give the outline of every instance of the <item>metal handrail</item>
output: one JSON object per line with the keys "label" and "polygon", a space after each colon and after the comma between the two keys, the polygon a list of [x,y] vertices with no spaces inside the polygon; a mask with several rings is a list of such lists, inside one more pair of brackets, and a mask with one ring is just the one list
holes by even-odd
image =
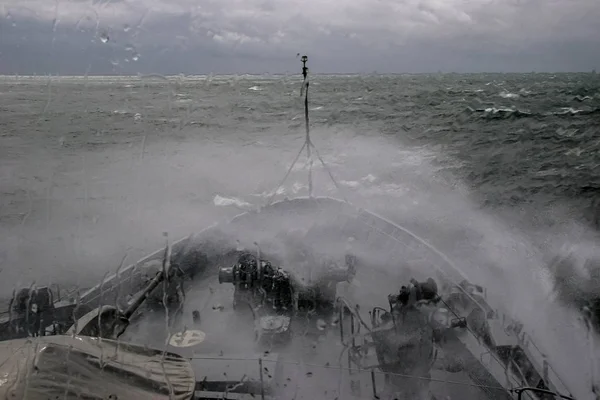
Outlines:
{"label": "metal handrail", "polygon": [[[435,253],[445,262],[456,271],[464,278],[464,276],[445,255],[434,248],[425,241],[406,229],[370,211],[365,210],[361,210],[362,212],[359,217],[366,226],[384,235],[401,244],[403,244],[398,239],[384,230],[370,223],[368,217],[363,217],[362,214],[374,216],[395,226],[402,231],[413,237],[415,239],[423,244]],[[452,279],[448,277],[448,274],[440,268],[434,265],[434,268],[451,282],[476,305],[483,310],[486,311],[484,307],[465,290]],[[548,370],[552,370],[556,382],[560,382],[564,389],[569,392],[567,385],[565,383],[550,365]],[[544,355],[541,351],[531,340],[530,342],[545,359]]]}
{"label": "metal handrail", "polygon": [[[381,307],[374,307],[372,311],[371,318],[371,323],[373,327],[376,327],[376,323],[375,322],[376,316],[377,316],[381,315],[378,313],[381,312],[388,313],[389,311]],[[375,312],[378,311],[377,313]]]}
{"label": "metal handrail", "polygon": [[[532,339],[531,335],[527,332],[523,331],[520,335],[516,335],[519,342],[525,351],[533,351],[537,352],[538,357],[542,359],[542,363],[541,367],[542,369],[541,374],[546,384],[556,386],[556,383],[560,383],[561,387],[560,388],[556,387],[558,389],[566,391],[570,393],[565,382],[561,378],[551,365],[547,362],[547,357],[542,351],[535,343]],[[550,375],[552,375],[552,379],[550,379]]]}
{"label": "metal handrail", "polygon": [[337,297],[336,302],[340,302],[357,318],[361,325],[366,328],[368,332],[372,332],[372,328],[367,325],[364,321],[360,315],[358,310],[356,306],[352,307],[348,300],[341,296]]}
{"label": "metal handrail", "polygon": [[555,397],[558,396],[562,399],[571,400],[576,400],[573,397],[554,392],[545,389],[528,387],[524,387],[524,388],[513,389],[512,391],[518,395],[518,400],[522,400],[522,394],[525,392],[529,391],[536,392],[538,393],[551,395]]}

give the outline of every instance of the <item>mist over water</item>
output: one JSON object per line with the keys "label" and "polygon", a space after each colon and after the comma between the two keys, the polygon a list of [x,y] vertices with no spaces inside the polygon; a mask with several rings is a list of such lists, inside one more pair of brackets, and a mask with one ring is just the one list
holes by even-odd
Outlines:
{"label": "mist over water", "polygon": [[[267,202],[302,145],[304,133],[299,83],[296,79],[219,78],[161,82],[134,79],[114,81],[91,78],[59,82],[3,81],[2,135],[0,139],[0,187],[2,194],[0,229],[1,294],[9,295],[12,290],[35,282],[88,286],[118,267],[124,253],[130,263],[161,246],[164,230],[176,239]],[[575,393],[591,381],[586,334],[575,310],[557,303],[546,263],[554,256],[577,245],[586,247],[587,254],[598,254],[597,236],[563,197],[544,207],[500,202],[492,208],[480,199],[511,189],[501,178],[494,190],[477,191],[465,171],[464,153],[450,157],[434,136],[419,137],[402,134],[428,125],[425,116],[406,111],[412,107],[397,100],[397,93],[357,91],[353,80],[315,79],[310,88],[315,98],[312,104],[313,141],[339,184],[339,192],[316,156],[313,163],[315,195],[343,196],[358,206],[371,209],[395,222],[405,225],[449,256],[470,281],[487,286],[490,302],[526,323],[527,328]],[[307,194],[306,158],[304,154],[275,198]],[[391,135],[391,123],[380,116],[386,112],[396,118],[404,111],[404,122]],[[385,272],[397,274],[404,260],[382,266]],[[478,122],[471,120],[464,122],[471,131]],[[331,93],[335,87],[347,87],[346,92]],[[385,298],[385,294],[373,289],[368,293]],[[459,145],[452,144],[450,153],[456,152]],[[272,230],[283,228],[273,221]],[[471,153],[483,151],[472,145]],[[402,102],[417,102],[405,96]],[[362,84],[374,86],[375,79]]]}

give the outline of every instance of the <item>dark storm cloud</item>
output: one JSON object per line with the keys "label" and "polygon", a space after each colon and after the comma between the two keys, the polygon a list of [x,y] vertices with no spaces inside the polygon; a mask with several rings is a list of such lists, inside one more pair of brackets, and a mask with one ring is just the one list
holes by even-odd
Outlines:
{"label": "dark storm cloud", "polygon": [[35,0],[10,0],[4,5],[0,28],[0,73],[56,73],[61,74],[102,73],[189,73],[283,72],[297,69],[296,53],[309,53],[313,71],[342,72],[520,71],[556,71],[589,70],[600,67],[600,4],[595,0],[471,0],[378,0],[297,1],[243,0],[198,1],[186,0],[118,0],[71,1],[54,3]]}

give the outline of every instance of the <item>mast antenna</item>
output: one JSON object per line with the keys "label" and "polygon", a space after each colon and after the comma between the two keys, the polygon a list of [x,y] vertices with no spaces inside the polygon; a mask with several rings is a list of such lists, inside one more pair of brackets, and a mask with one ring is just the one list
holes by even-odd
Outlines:
{"label": "mast antenna", "polygon": [[309,86],[308,75],[308,67],[305,65],[308,59],[306,55],[304,55],[300,58],[303,64],[302,70],[302,74],[304,78],[303,84],[301,88],[301,96],[303,91],[304,93],[305,124],[305,129],[306,135],[305,142],[307,154],[308,166],[308,183],[309,197],[312,197],[313,188],[312,181],[312,171],[313,161],[311,155],[311,147],[312,143],[310,139],[309,113],[308,104],[308,90]]}
{"label": "mast antenna", "polygon": [[[309,197],[313,198],[313,190],[312,173],[313,161],[311,148],[325,169],[337,190],[341,192],[340,188],[331,171],[321,156],[311,140],[310,133],[308,98],[309,81],[308,76],[309,69],[306,65],[308,58],[306,55],[302,55],[301,60],[303,65],[302,70],[302,74],[304,79],[302,85],[300,95],[304,95],[305,132],[305,139],[304,143],[293,162],[289,168],[286,174],[269,199],[267,205],[271,204],[274,197],[285,182],[290,174],[305,148],[308,161],[308,185]],[[343,198],[347,203],[347,199],[342,195]]]}

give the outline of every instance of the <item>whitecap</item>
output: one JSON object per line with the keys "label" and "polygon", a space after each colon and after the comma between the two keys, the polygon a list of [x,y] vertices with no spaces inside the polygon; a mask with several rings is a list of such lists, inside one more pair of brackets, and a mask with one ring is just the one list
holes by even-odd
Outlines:
{"label": "whitecap", "polygon": [[233,206],[244,209],[248,209],[253,208],[251,204],[240,199],[233,197],[229,198],[218,195],[215,195],[213,202],[215,206]]}
{"label": "whitecap", "polygon": [[578,133],[578,129],[573,128],[569,129],[565,129],[565,128],[560,127],[554,132],[559,135],[565,137],[573,137],[574,135]]}
{"label": "whitecap", "polygon": [[376,181],[377,179],[374,175],[370,174],[369,174],[364,177],[360,179],[363,181],[364,181],[372,183]]}
{"label": "whitecap", "polygon": [[565,151],[565,155],[570,156],[575,156],[577,157],[582,156],[580,155],[584,153],[584,150],[578,147],[571,149],[566,152]]}
{"label": "whitecap", "polygon": [[253,196],[263,198],[268,198],[274,195],[274,194],[279,195],[287,194],[286,193],[286,191],[284,187],[280,187],[276,190],[278,191],[270,190],[272,191],[265,191],[261,193],[253,194]]}
{"label": "whitecap", "polygon": [[299,183],[300,182],[295,182],[292,186],[292,192],[295,193],[295,194],[304,189],[307,188],[307,185]]}
{"label": "whitecap", "polygon": [[360,183],[356,181],[349,181],[341,180],[340,182],[342,185],[350,187],[355,188],[361,185],[360,184]]}
{"label": "whitecap", "polygon": [[560,112],[552,113],[555,115],[560,115],[573,114],[571,115],[577,114],[583,112],[583,110],[575,109],[571,107],[563,107]]}
{"label": "whitecap", "polygon": [[537,171],[535,175],[540,177],[551,176],[560,175],[560,173],[558,169],[554,168],[546,170],[538,171]]}

